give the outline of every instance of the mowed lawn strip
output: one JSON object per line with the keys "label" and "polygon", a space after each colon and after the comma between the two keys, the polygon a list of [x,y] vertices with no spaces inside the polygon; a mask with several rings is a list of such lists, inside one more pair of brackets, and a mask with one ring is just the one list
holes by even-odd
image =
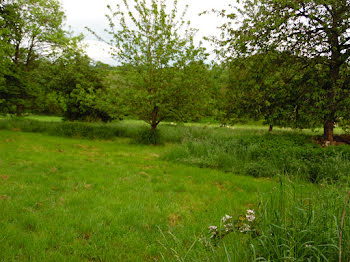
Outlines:
{"label": "mowed lawn strip", "polygon": [[272,181],[239,176],[214,170],[198,168],[161,160],[160,156],[172,146],[145,146],[132,144],[128,139],[119,139],[112,141],[84,140],[60,138],[39,134],[5,131],[0,132],[0,261],[152,261],[160,259],[162,232],[170,231],[186,246],[190,247],[193,241],[212,224],[228,213],[238,213],[253,207],[258,193],[269,191],[276,184]]}

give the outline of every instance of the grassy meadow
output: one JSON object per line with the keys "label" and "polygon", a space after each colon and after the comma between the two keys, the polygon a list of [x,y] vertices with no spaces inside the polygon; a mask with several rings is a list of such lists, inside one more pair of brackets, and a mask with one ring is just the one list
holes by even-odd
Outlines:
{"label": "grassy meadow", "polygon": [[[30,119],[1,119],[0,125],[0,261],[336,261],[339,253],[339,228],[343,233],[342,238],[343,262],[350,259],[350,219],[346,215],[342,227],[341,220],[348,183],[350,149],[345,146],[322,148],[312,141],[312,133],[278,129],[268,135],[265,127],[249,127],[239,126],[232,129],[201,125],[173,125],[166,123],[160,126],[158,137],[159,145],[148,145],[146,125],[136,121],[128,121],[106,124],[65,123],[56,118],[40,117],[35,116]],[[245,216],[247,209],[254,210],[256,219],[249,224]],[[229,224],[224,224],[222,218],[227,214],[232,217]],[[242,231],[242,223],[248,223],[250,230]],[[216,226],[215,233],[207,231],[209,226]]]}

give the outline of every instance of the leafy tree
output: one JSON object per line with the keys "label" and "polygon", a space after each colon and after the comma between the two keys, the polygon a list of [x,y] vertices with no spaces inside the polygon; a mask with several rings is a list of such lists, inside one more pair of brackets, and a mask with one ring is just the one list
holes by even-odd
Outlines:
{"label": "leafy tree", "polygon": [[[333,132],[334,124],[342,117],[349,117],[344,115],[350,106],[348,102],[350,94],[346,72],[349,66],[350,48],[350,2],[346,0],[330,0],[326,1],[310,0],[301,0],[297,1],[291,0],[241,0],[242,7],[236,12],[230,13],[224,10],[221,14],[230,20],[222,26],[224,38],[219,41],[226,51],[221,54],[240,56],[262,53],[273,50],[281,52],[287,51],[296,57],[303,58],[305,62],[304,66],[309,64],[311,68],[318,69],[322,68],[322,78],[315,79],[315,83],[321,83],[321,86],[316,86],[308,96],[313,100],[312,105],[313,109],[308,112],[315,114],[324,127],[324,140],[333,141]],[[231,26],[231,20],[240,21],[240,25],[237,30]]]}
{"label": "leafy tree", "polygon": [[71,40],[67,33],[63,29],[64,14],[59,1],[55,0],[9,0],[1,2],[0,27],[1,25],[1,41],[6,43],[6,48],[1,48],[1,56],[9,62],[7,65],[7,71],[4,75],[5,82],[0,89],[1,98],[6,102],[1,103],[1,111],[10,112],[17,111],[17,114],[21,114],[25,107],[30,107],[33,100],[37,95],[38,91],[31,85],[28,72],[35,67],[34,61],[41,57],[49,57],[58,53],[61,51],[61,47],[67,45]]}
{"label": "leafy tree", "polygon": [[51,52],[57,47],[65,43],[69,40],[66,33],[63,28],[63,23],[65,16],[59,1],[55,0],[32,0],[28,1],[22,0],[17,0],[15,1],[5,1],[2,10],[2,19],[5,21],[4,26],[8,31],[7,39],[9,39],[9,43],[13,46],[14,52],[8,54],[13,62],[16,64],[22,64],[28,69],[36,56]]}
{"label": "leafy tree", "polygon": [[[3,16],[4,10],[4,6],[1,2],[0,5],[0,94],[4,92],[5,88],[5,76],[9,73],[8,69],[11,63],[11,61],[8,55],[11,51],[11,46],[9,43],[8,35],[9,33],[9,29],[5,28],[6,20],[2,18]],[[0,108],[3,108],[6,102],[5,98],[1,96],[0,99]]]}
{"label": "leafy tree", "polygon": [[68,120],[72,120],[95,121],[97,120],[108,121],[119,116],[118,106],[114,111],[110,111],[108,103],[115,104],[115,96],[107,97],[112,94],[109,91],[104,79],[108,74],[110,70],[99,64],[94,64],[88,56],[83,54],[80,50],[68,48],[64,50],[60,57],[53,61],[46,60],[41,62],[36,69],[31,72],[31,77],[35,85],[41,88],[42,93],[35,102],[42,107],[36,108],[38,111],[63,115]]}
{"label": "leafy tree", "polygon": [[186,9],[179,17],[177,6],[177,0],[173,2],[172,8],[167,7],[164,0],[134,0],[131,6],[129,1],[123,0],[123,8],[117,4],[115,12],[109,5],[110,13],[107,17],[111,28],[107,31],[113,39],[109,43],[114,47],[112,54],[119,62],[128,67],[128,74],[131,85],[128,101],[131,111],[141,119],[149,123],[154,131],[162,120],[170,118],[183,121],[192,118],[197,114],[196,110],[201,103],[199,93],[201,89],[201,83],[197,84],[195,74],[199,75],[204,66],[200,63],[205,57],[203,48],[196,48],[193,41],[195,31],[189,27],[189,22],[185,21]]}
{"label": "leafy tree", "polygon": [[288,53],[272,52],[264,54],[257,54],[246,57],[237,58],[233,60],[228,64],[229,78],[229,82],[225,92],[224,107],[225,116],[233,122],[241,121],[245,119],[253,119],[258,120],[263,119],[265,123],[269,125],[270,132],[274,125],[302,128],[306,125],[313,127],[320,123],[308,118],[310,114],[307,104],[309,100],[306,95],[310,93],[313,88],[314,82],[309,81],[315,77],[310,75],[312,71],[310,66],[304,66],[304,61]]}

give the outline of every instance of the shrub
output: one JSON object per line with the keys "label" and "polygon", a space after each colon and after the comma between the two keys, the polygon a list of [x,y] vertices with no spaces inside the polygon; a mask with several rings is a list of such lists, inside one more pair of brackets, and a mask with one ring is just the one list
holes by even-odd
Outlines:
{"label": "shrub", "polygon": [[163,143],[162,138],[158,129],[154,130],[153,130],[148,127],[144,128],[143,128],[138,132],[136,137],[135,138],[136,143],[148,145],[151,144],[155,145]]}

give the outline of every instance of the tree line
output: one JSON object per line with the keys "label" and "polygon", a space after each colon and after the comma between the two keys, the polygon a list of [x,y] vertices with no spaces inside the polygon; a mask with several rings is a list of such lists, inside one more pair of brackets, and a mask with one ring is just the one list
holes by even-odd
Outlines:
{"label": "tree line", "polygon": [[68,120],[79,120],[88,121],[121,119],[127,116],[145,120],[154,131],[161,121],[197,121],[204,117],[214,118],[223,123],[234,123],[249,119],[262,120],[272,128],[276,126],[299,128],[313,128],[323,126],[325,140],[333,142],[333,129],[336,124],[348,126],[350,119],[350,72],[349,68],[350,46],[350,0],[330,0],[326,1],[312,0],[242,0],[238,8],[233,6],[215,12],[226,21],[219,29],[222,36],[210,39],[215,45],[221,63],[209,61],[207,51],[194,41],[196,31],[186,19],[186,9],[180,13],[177,1],[149,0],[120,1],[114,6],[109,6],[107,34],[110,38],[104,39],[89,29],[99,40],[107,42],[112,48],[111,55],[119,62],[115,67],[92,61],[84,52],[82,46],[83,35],[75,36],[63,28],[65,16],[58,0],[5,0],[0,3],[0,112],[20,115],[29,112],[62,115]]}

